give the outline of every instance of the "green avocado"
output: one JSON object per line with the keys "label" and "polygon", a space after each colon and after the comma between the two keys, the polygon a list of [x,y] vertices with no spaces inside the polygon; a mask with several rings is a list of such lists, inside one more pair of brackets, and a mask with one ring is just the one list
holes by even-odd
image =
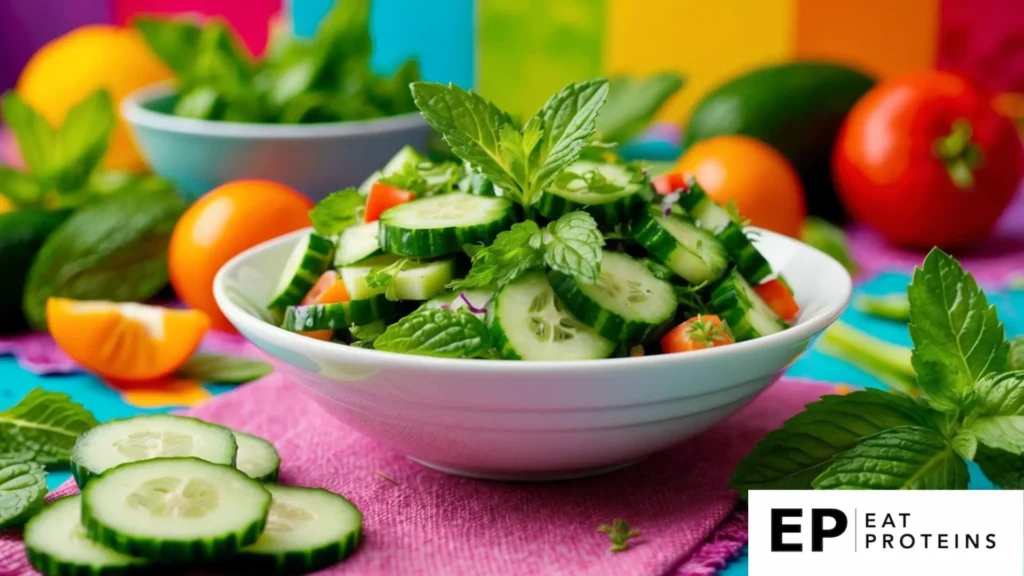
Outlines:
{"label": "green avocado", "polygon": [[694,108],[684,135],[684,149],[698,141],[721,135],[747,135],[768,143],[786,156],[800,175],[805,192],[810,213],[835,221],[845,220],[845,213],[832,187],[830,163],[834,141],[845,117],[856,101],[875,85],[874,79],[858,71],[836,64],[813,62],[797,62],[761,68],[736,78],[710,92]]}
{"label": "green avocado", "polygon": [[48,236],[62,224],[70,214],[71,210],[49,211],[38,209],[31,209],[0,214],[0,260],[3,264],[4,278],[0,285],[0,334],[9,334],[22,331],[28,326],[22,312],[21,306],[26,278],[34,258]]}
{"label": "green avocado", "polygon": [[167,252],[170,236],[177,220],[186,207],[184,201],[165,189],[142,189],[115,192],[80,208],[46,239],[29,270],[22,303],[25,316],[31,326],[38,329],[46,329],[45,305],[48,298],[54,296],[85,300],[144,301],[158,293],[168,283]]}

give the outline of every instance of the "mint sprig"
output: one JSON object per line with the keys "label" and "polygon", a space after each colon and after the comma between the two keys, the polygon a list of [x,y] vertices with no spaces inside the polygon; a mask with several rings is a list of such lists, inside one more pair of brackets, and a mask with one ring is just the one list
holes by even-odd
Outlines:
{"label": "mint sprig", "polygon": [[359,222],[362,218],[366,199],[353,186],[330,194],[319,202],[309,213],[314,228],[317,234],[323,236],[331,236],[339,234],[345,229]]}
{"label": "mint sprig", "polygon": [[0,461],[33,462],[44,465],[66,464],[70,458],[70,452],[80,434],[99,424],[94,416],[80,404],[72,401],[67,394],[37,388],[30,391],[18,404],[0,413]]}
{"label": "mint sprig", "polygon": [[486,324],[474,314],[465,310],[437,309],[424,307],[414,312],[388,327],[373,343],[374,349],[394,352],[448,358],[474,358],[485,354],[492,346]]}
{"label": "mint sprig", "polygon": [[[844,396],[826,396],[785,422],[781,428],[768,434],[735,470],[731,484],[744,498],[749,489],[966,489],[969,475],[964,461],[975,459],[992,481],[1006,488],[1024,488],[1024,371],[1006,371],[1008,345],[999,318],[972,277],[953,258],[936,249],[929,254],[908,287],[911,333],[914,343],[911,368],[904,369],[905,357],[893,358],[896,349],[879,352],[876,346],[856,344],[856,359],[881,373],[899,372],[900,378],[916,376],[916,386],[899,386],[916,396],[867,389]],[[855,342],[848,335],[841,342]]]}

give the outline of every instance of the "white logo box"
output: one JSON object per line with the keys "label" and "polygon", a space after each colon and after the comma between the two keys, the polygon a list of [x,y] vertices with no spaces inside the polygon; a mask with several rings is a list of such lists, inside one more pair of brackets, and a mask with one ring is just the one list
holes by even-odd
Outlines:
{"label": "white logo box", "polygon": [[[888,576],[1020,576],[1024,575],[1024,491],[751,491],[749,498],[749,576]],[[773,551],[773,513],[775,518],[776,543]],[[848,526],[840,534],[839,527],[844,517]],[[821,551],[812,551],[816,539]],[[814,537],[816,515],[818,539]]]}

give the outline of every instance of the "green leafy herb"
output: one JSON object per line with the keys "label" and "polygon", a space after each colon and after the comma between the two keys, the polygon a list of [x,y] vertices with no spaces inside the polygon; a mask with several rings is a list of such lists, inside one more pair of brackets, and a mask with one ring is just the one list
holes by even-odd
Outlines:
{"label": "green leafy herb", "polygon": [[25,163],[31,172],[45,178],[49,175],[54,164],[56,152],[56,132],[49,123],[26,103],[15,92],[6,92],[2,100],[2,110],[5,123],[9,126],[13,133],[17,142],[19,151]]}
{"label": "green leafy herb", "polygon": [[320,201],[316,205],[310,212],[311,221],[317,234],[323,236],[331,236],[339,234],[345,229],[361,220],[366,198],[360,194],[356,188],[352,187],[332,193]]}
{"label": "green leafy herb", "polygon": [[[709,303],[707,295],[703,293],[704,289],[708,286],[706,281],[696,285],[689,285],[681,286],[673,283],[673,288],[678,303],[684,314],[688,317],[709,313]],[[665,278],[671,280],[673,277]]]}
{"label": "green leafy herb", "polygon": [[991,374],[981,379],[977,384],[977,405],[967,422],[967,429],[974,434],[979,442],[991,448],[1002,450],[1020,455],[1024,453],[1024,372],[1009,372],[1000,374]]}
{"label": "green leafy herb", "polygon": [[966,460],[973,460],[977,452],[979,446],[979,442],[977,436],[970,429],[962,428],[956,434],[952,441],[952,446],[955,452]]}
{"label": "green leafy herb", "polygon": [[857,268],[851,254],[846,236],[842,229],[827,221],[818,217],[811,216],[806,219],[801,231],[801,240],[807,244],[829,255],[845,267],[850,274],[856,274]]}
{"label": "green leafy herb", "polygon": [[603,524],[598,527],[596,531],[606,533],[611,543],[610,552],[620,552],[628,549],[630,540],[641,536],[640,530],[631,529],[626,521],[622,519],[615,519],[611,525]]}
{"label": "green leafy herb", "polygon": [[607,81],[595,80],[570,85],[551,98],[538,113],[521,128],[509,115],[478,95],[453,85],[420,82],[412,83],[413,98],[428,123],[441,134],[454,153],[501,188],[506,195],[526,206],[531,206],[563,170],[578,158],[594,133],[596,118],[608,93]]}
{"label": "green leafy herb", "polygon": [[891,389],[905,394],[912,395],[920,393],[917,383],[917,375],[911,362],[911,349],[881,340],[856,329],[843,322],[837,322],[826,331],[819,342],[819,350],[828,355],[855,365],[884,383]]}
{"label": "green leafy herb", "polygon": [[243,383],[259,379],[273,371],[272,366],[261,360],[223,355],[197,354],[191,358],[177,371],[176,376],[211,383]]}
{"label": "green leafy herb", "polygon": [[21,524],[43,508],[47,491],[45,470],[39,464],[28,462],[17,463],[13,462],[0,463],[0,530]]}
{"label": "green leafy herb", "polygon": [[646,78],[636,78],[620,77],[610,79],[607,102],[597,119],[596,128],[602,139],[612,142],[626,143],[640,133],[648,126],[667,100],[683,87],[683,78],[673,73],[659,73]]}
{"label": "green leafy herb", "polygon": [[1005,333],[994,306],[989,305],[985,296],[973,278],[962,269],[955,259],[936,249],[929,253],[921,267],[915,270],[908,292],[910,304],[910,332],[914,345],[912,361],[921,388],[929,397],[933,405],[940,409],[956,408],[962,404],[965,395],[981,377],[1005,367],[1009,347],[1005,339]]}
{"label": "green leafy herb", "polygon": [[644,258],[643,262],[647,269],[657,278],[661,280],[672,280],[678,276],[672,270],[664,265],[649,258]]}
{"label": "green leafy herb", "polygon": [[358,342],[371,344],[384,333],[387,327],[386,323],[378,321],[369,324],[358,326],[354,324],[349,328],[349,332],[354,340],[353,345],[357,345]]}
{"label": "green leafy herb", "polygon": [[1024,458],[1018,455],[980,445],[978,445],[974,460],[989,479],[998,486],[1007,489],[1019,490],[1024,489]]}
{"label": "green leafy herb", "polygon": [[41,330],[46,328],[45,303],[50,296],[57,296],[85,300],[144,301],[158,293],[167,283],[167,249],[172,229],[186,205],[176,196],[161,190],[131,190],[104,197],[82,207],[49,236],[36,256],[27,277],[24,296],[24,312],[31,325]]}
{"label": "green leafy herb", "polygon": [[840,396],[825,396],[820,400],[808,405],[805,410],[786,421],[783,427],[768,434],[741,463],[734,472],[731,485],[745,498],[747,490],[792,489],[810,489],[814,480],[827,469],[839,455],[857,445],[860,441],[884,431],[903,426],[925,427],[931,425],[932,418],[927,409],[908,397],[875,390],[863,390]]}
{"label": "green leafy herb", "polygon": [[499,233],[491,245],[478,250],[472,256],[473,265],[466,278],[450,283],[448,287],[457,290],[492,287],[499,288],[511,282],[529,270],[541,267],[544,262],[544,253],[540,243],[540,229],[534,221],[526,221],[512,225],[510,230]]}
{"label": "green leafy herb", "polygon": [[580,174],[566,170],[559,174],[555,179],[554,186],[563,189],[572,189],[577,188],[584,189],[593,194],[615,194],[624,191],[625,187],[621,186],[610,181],[599,170],[589,170]]}
{"label": "green leafy herb", "polygon": [[585,283],[593,283],[597,281],[600,270],[604,240],[593,218],[585,212],[579,211],[566,214],[547,226],[542,236],[544,248],[544,262],[548,267],[572,276]]}
{"label": "green leafy herb", "polygon": [[378,350],[448,358],[471,358],[479,356],[492,347],[488,331],[484,322],[473,313],[463,310],[421,308],[388,327],[374,342],[374,347]]}
{"label": "green leafy herb", "polygon": [[1020,336],[1016,336],[1010,343],[1010,347],[1007,362],[1007,369],[1013,371],[1024,370],[1024,337]]}
{"label": "green leafy herb", "polygon": [[908,322],[910,317],[910,305],[909,300],[904,294],[896,294],[877,296],[867,294],[858,296],[854,304],[855,308],[861,312],[879,318],[900,322]]}
{"label": "green leafy herb", "polygon": [[406,162],[401,169],[394,173],[378,180],[380,183],[416,193],[417,197],[422,197],[450,193],[462,178],[462,170],[459,164],[448,162],[439,163],[423,162]]}
{"label": "green leafy herb", "polygon": [[817,489],[919,489],[923,490],[948,489],[967,489],[969,474],[965,463],[954,451],[952,446],[942,434],[932,429],[915,426],[904,426],[882,431],[861,441],[854,447],[836,456],[827,469],[814,479],[812,486]]}
{"label": "green leafy herb", "polygon": [[0,461],[33,462],[44,465],[65,464],[69,461],[71,449],[80,434],[98,425],[93,415],[80,404],[73,402],[67,394],[46,391],[38,387],[31,391],[16,405],[0,413]]}
{"label": "green leafy herb", "polygon": [[382,266],[376,266],[372,268],[366,278],[366,282],[369,288],[374,289],[385,287],[385,295],[386,299],[397,302],[398,298],[396,292],[398,276],[403,270],[412,265],[416,265],[416,261],[406,258],[401,258],[390,264]]}

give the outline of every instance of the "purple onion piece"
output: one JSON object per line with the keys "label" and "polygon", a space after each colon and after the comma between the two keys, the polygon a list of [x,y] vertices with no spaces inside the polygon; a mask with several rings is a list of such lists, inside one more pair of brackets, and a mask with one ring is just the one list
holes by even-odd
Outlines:
{"label": "purple onion piece", "polygon": [[681,194],[680,192],[673,192],[673,193],[666,195],[662,201],[661,204],[664,216],[668,216],[671,212],[672,207],[675,203],[679,201]]}
{"label": "purple onion piece", "polygon": [[481,314],[486,312],[486,307],[487,303],[485,303],[483,307],[478,307],[474,306],[472,302],[468,298],[464,292],[460,292],[459,297],[466,305],[469,310],[477,314]]}

